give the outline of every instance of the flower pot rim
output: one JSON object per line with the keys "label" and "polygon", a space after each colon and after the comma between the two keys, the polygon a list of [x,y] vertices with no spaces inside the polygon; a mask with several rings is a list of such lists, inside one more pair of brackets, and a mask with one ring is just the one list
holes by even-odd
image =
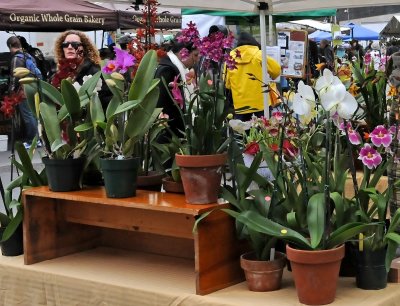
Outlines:
{"label": "flower pot rim", "polygon": [[255,251],[250,251],[245,253],[244,253],[240,255],[240,259],[243,259],[250,262],[274,262],[281,261],[286,259],[286,254],[278,251],[275,252],[275,256],[274,260],[265,260],[249,259],[245,257],[248,256],[255,254]]}
{"label": "flower pot rim", "polygon": [[176,164],[180,167],[191,167],[195,168],[202,167],[212,167],[221,166],[225,164],[228,156],[227,152],[223,152],[225,153],[206,155],[189,155],[175,154]]}

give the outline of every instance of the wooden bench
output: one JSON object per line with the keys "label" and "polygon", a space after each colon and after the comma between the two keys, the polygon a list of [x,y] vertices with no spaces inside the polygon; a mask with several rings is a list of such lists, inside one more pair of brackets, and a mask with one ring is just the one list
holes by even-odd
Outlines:
{"label": "wooden bench", "polygon": [[73,192],[52,192],[46,187],[37,187],[23,191],[24,215],[24,261],[27,265],[82,251],[99,246],[107,246],[184,258],[193,259],[196,283],[196,293],[202,296],[245,280],[239,262],[239,257],[244,245],[236,239],[234,220],[222,211],[216,211],[200,222],[196,232],[192,232],[194,224],[199,215],[219,207],[228,207],[228,204],[191,205],[186,203],[183,195],[139,190],[136,197],[117,199],[106,198],[104,187],[93,187]]}

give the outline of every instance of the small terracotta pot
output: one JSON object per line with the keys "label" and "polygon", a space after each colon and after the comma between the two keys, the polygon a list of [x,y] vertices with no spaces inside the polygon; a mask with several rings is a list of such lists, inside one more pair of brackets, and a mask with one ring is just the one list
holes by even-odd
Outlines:
{"label": "small terracotta pot", "polygon": [[162,180],[163,187],[166,192],[173,193],[178,193],[183,194],[184,192],[183,186],[182,182],[178,182],[174,181],[171,177],[164,177]]}
{"label": "small terracotta pot", "polygon": [[276,259],[271,261],[261,261],[256,259],[254,252],[244,253],[240,258],[240,262],[241,266],[245,273],[246,280],[250,291],[264,292],[277,290],[281,288],[283,270],[286,264],[286,258],[285,254],[276,251]]}
{"label": "small terracotta pot", "polygon": [[165,173],[163,173],[156,171],[150,171],[149,170],[148,175],[138,175],[137,180],[137,188],[140,189],[155,191],[161,191],[162,179],[165,175]]}
{"label": "small terracotta pot", "polygon": [[286,250],[287,257],[290,262],[299,301],[304,304],[311,305],[325,305],[333,302],[335,298],[338,278],[341,261],[345,253],[345,247],[342,245],[336,248],[327,250],[303,250],[295,249],[287,245]]}
{"label": "small terracotta pot", "polygon": [[222,154],[208,155],[182,155],[176,154],[176,163],[179,167],[185,194],[186,202],[190,204],[198,204],[217,203],[218,197],[220,191],[223,168],[227,159],[227,153]]}

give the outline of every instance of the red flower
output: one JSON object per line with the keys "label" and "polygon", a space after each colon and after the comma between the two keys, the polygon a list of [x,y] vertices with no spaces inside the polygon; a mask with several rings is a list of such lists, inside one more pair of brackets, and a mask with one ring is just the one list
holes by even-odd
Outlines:
{"label": "red flower", "polygon": [[245,148],[244,153],[252,155],[256,155],[260,150],[259,145],[257,142],[253,141],[253,142],[248,143]]}
{"label": "red flower", "polygon": [[14,93],[8,96],[4,96],[0,110],[7,118],[11,118],[14,115],[15,111],[15,106],[19,104],[22,100],[22,93],[17,93],[19,94]]}
{"label": "red flower", "polygon": [[283,150],[284,154],[291,157],[295,157],[298,153],[298,148],[293,145],[289,140],[285,139],[284,138],[283,145]]}

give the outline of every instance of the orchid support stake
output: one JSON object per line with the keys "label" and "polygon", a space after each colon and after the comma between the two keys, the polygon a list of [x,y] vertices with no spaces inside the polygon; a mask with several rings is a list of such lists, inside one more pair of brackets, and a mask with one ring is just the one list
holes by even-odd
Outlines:
{"label": "orchid support stake", "polygon": [[[307,176],[306,170],[305,163],[302,146],[300,144],[299,149],[299,154],[301,161],[301,169],[303,177],[302,182],[302,190],[304,191],[304,195],[303,200],[305,206],[307,206],[307,205],[309,198],[306,180]],[[298,115],[296,115],[296,127],[298,135],[300,135],[300,125]]]}
{"label": "orchid support stake", "polygon": [[358,184],[356,176],[356,171],[354,163],[352,145],[350,142],[349,137],[347,125],[347,121],[345,119],[344,121],[345,132],[346,138],[346,142],[348,151],[348,155],[350,160],[350,170],[352,177],[354,191],[354,195],[357,202],[358,205],[359,203],[358,193],[359,191]]}
{"label": "orchid support stake", "polygon": [[330,170],[331,142],[331,131],[330,127],[331,123],[329,110],[326,113],[326,138],[325,151],[326,149],[325,156],[324,182],[325,214],[326,219],[325,224],[325,228],[323,238],[323,247],[326,247],[327,236],[329,235],[330,227],[330,213],[331,215],[330,206],[330,190],[329,186]]}

